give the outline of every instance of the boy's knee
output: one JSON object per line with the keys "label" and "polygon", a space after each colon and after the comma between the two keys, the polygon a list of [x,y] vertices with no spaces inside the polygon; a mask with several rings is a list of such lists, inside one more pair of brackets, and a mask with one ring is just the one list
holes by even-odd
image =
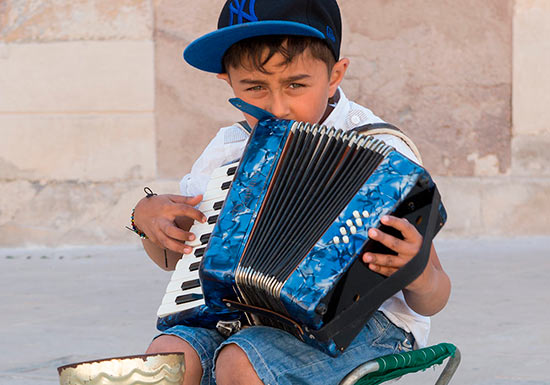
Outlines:
{"label": "boy's knee", "polygon": [[146,354],[153,353],[181,352],[186,353],[189,349],[194,350],[187,342],[180,338],[172,335],[161,335],[154,339],[147,350]]}
{"label": "boy's knee", "polygon": [[249,385],[256,384],[263,384],[257,375],[245,352],[238,346],[234,344],[230,344],[223,347],[218,356],[216,362],[216,382],[221,385],[230,384],[245,384]]}
{"label": "boy's knee", "polygon": [[199,384],[202,376],[202,367],[199,356],[193,347],[183,339],[172,335],[161,335],[153,340],[146,352],[147,354],[183,352],[185,357],[185,366],[184,385]]}

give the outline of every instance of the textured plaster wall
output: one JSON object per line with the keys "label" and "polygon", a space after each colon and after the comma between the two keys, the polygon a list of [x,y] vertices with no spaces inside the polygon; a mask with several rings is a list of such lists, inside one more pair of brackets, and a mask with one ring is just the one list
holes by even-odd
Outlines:
{"label": "textured plaster wall", "polygon": [[[386,1],[351,0],[342,2],[347,27],[345,33],[348,43],[344,52],[355,63],[351,68],[348,86],[360,102],[369,106],[387,120],[403,128],[415,139],[430,171],[440,175],[498,175],[506,172],[510,165],[510,144],[511,122],[510,118],[511,82],[512,1],[503,0],[476,1],[472,0],[457,1],[445,0],[428,3],[416,0]],[[365,18],[353,10],[364,6]]]}
{"label": "textured plaster wall", "polygon": [[[232,95],[226,83],[186,66],[180,54],[191,40],[213,29],[223,0],[204,0],[191,6],[186,2],[171,0],[82,0],[72,1],[4,0],[0,2],[0,206],[0,246],[125,243],[138,241],[125,227],[131,209],[147,184],[157,191],[176,192],[179,180],[219,128],[241,117],[226,101]],[[425,1],[415,0],[340,0],[344,22],[344,42],[341,53],[352,61],[343,86],[346,94],[406,131],[418,143],[427,167],[437,180],[450,216],[441,236],[548,234],[550,203],[550,174],[548,146],[550,142],[550,28],[550,4],[547,0]]]}
{"label": "textured plaster wall", "polygon": [[[449,0],[427,3],[417,0],[385,1],[346,0],[340,2],[344,20],[344,40],[342,55],[351,58],[351,65],[343,86],[348,96],[369,107],[385,119],[405,129],[417,142],[431,171],[436,174],[468,176],[505,174],[510,166],[512,63],[512,2],[499,0],[480,2],[472,0],[458,2]],[[212,135],[218,127],[233,119],[232,108],[224,102],[230,96],[227,85],[210,74],[203,74],[182,63],[181,50],[192,39],[215,28],[221,1],[208,0],[191,9],[181,7],[178,1],[162,1],[156,13],[157,106],[167,105],[181,108],[157,109],[160,153],[170,154],[169,149],[176,144],[180,147]],[[173,176],[181,174],[181,168],[159,153],[159,169],[162,174]],[[181,152],[178,163],[188,164],[199,152],[201,147],[189,146],[191,153]],[[175,140],[164,140],[165,131]]]}
{"label": "textured plaster wall", "polygon": [[140,194],[135,185],[156,177],[156,154],[155,147],[153,6],[149,0],[116,1],[106,0],[80,0],[72,1],[2,0],[0,4],[0,187],[0,245],[8,246],[78,244],[130,241],[131,235],[122,231],[132,204]]}

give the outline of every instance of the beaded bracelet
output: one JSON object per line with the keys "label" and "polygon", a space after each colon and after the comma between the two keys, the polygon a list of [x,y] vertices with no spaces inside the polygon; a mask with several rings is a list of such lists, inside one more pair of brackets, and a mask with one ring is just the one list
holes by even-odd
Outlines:
{"label": "beaded bracelet", "polygon": [[[131,228],[127,226],[125,227],[129,230],[137,234],[142,239],[148,239],[147,235],[136,226],[135,221],[135,207],[132,211],[131,216]],[[146,198],[149,198],[153,196],[154,196],[158,195],[152,191],[149,187],[145,187],[144,189],[145,195],[146,193]]]}
{"label": "beaded bracelet", "polygon": [[135,207],[132,211],[131,216],[131,228],[127,226],[126,227],[128,230],[132,231],[138,235],[142,239],[148,239],[147,235],[138,228],[135,224],[135,218],[134,220],[135,212]]}

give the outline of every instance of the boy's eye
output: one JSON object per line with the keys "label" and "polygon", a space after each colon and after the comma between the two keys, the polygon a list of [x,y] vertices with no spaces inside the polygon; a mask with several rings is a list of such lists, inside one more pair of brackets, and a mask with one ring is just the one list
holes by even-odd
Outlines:
{"label": "boy's eye", "polygon": [[263,89],[263,87],[259,85],[258,86],[254,86],[246,89],[248,90],[246,91],[259,91]]}
{"label": "boy's eye", "polygon": [[290,88],[294,88],[292,89],[304,87],[304,85],[299,83],[291,83],[290,86]]}

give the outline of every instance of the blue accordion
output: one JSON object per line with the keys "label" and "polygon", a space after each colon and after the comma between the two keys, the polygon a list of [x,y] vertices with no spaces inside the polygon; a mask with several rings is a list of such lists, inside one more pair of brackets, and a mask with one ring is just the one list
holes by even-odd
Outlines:
{"label": "blue accordion", "polygon": [[[263,117],[256,126],[250,138],[206,248],[199,270],[200,280],[205,304],[199,309],[203,319],[243,320],[252,325],[267,325],[285,330],[305,342],[333,356],[337,355],[348,346],[370,317],[384,301],[405,287],[421,274],[427,263],[432,239],[445,222],[446,214],[435,185],[426,170],[381,141],[370,136],[291,121]],[[392,253],[387,248],[368,238],[367,231],[372,227],[400,236],[379,222],[384,214],[406,217],[423,235],[423,243],[420,251],[409,263],[388,278],[372,271],[360,259],[365,251]],[[200,317],[196,317],[192,323],[200,324]]]}

